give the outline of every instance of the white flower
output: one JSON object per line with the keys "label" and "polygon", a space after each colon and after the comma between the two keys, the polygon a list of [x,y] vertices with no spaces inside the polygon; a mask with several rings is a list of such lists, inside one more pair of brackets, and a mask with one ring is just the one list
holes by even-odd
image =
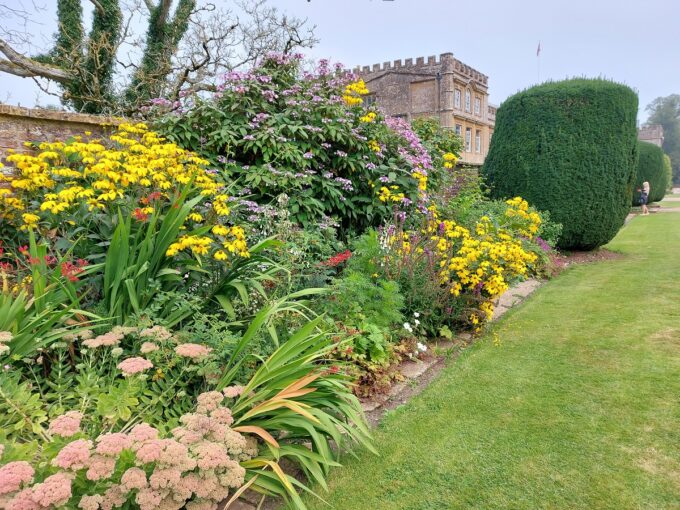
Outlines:
{"label": "white flower", "polygon": [[411,332],[413,332],[411,325],[407,322],[403,324],[403,328],[408,331]]}
{"label": "white flower", "polygon": [[419,312],[414,312],[413,316],[417,318],[421,315],[420,314]]}
{"label": "white flower", "polygon": [[415,319],[414,322],[415,325],[418,326],[420,325],[420,321],[417,319]]}
{"label": "white flower", "polygon": [[425,344],[418,342],[417,345],[418,350],[422,351],[420,352],[424,352],[427,350],[427,346]]}
{"label": "white flower", "polygon": [[0,344],[0,355],[2,355],[9,352],[10,351],[10,347],[6,345],[2,344]]}

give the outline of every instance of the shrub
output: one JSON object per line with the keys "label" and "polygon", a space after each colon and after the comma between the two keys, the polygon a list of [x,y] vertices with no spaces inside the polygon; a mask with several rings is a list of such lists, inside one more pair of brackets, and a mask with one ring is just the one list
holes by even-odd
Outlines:
{"label": "shrub", "polygon": [[651,143],[642,141],[638,141],[638,147],[639,157],[637,169],[636,186],[632,203],[634,205],[639,205],[640,190],[644,182],[648,182],[650,186],[650,194],[648,198],[649,203],[662,200],[666,193],[670,184],[666,156],[661,148]]}
{"label": "shrub", "polygon": [[540,227],[540,218],[521,197],[508,201],[505,221],[500,225],[484,215],[471,230],[450,220],[442,219],[434,206],[424,218],[419,229],[406,229],[403,218],[396,214],[396,222],[382,228],[378,234],[370,233],[363,237],[368,240],[375,239],[374,243],[364,242],[365,256],[359,259],[363,270],[373,273],[376,278],[397,282],[404,297],[403,315],[417,317],[428,334],[436,334],[442,326],[456,325],[471,326],[476,330],[493,315],[495,299],[508,289],[511,282],[529,275],[537,259],[536,255],[524,249],[523,238],[532,239]]}
{"label": "shrub", "polygon": [[483,169],[493,197],[506,198],[519,195],[539,209],[549,211],[554,221],[564,225],[559,247],[564,248],[593,249],[611,240],[623,224],[631,203],[637,156],[636,118],[638,103],[636,94],[629,87],[604,80],[573,79],[534,86],[507,99],[498,110],[495,132]]}
{"label": "shrub", "polygon": [[670,157],[666,154],[664,154],[664,169],[667,177],[666,178],[668,182],[667,193],[672,191],[673,180],[672,182],[673,176],[672,163]]}
{"label": "shrub", "polygon": [[390,214],[392,203],[417,204],[426,191],[428,175],[433,169],[430,157],[408,124],[400,119],[385,119],[379,112],[362,107],[362,96],[368,92],[363,82],[338,66],[333,70],[322,60],[314,73],[301,73],[299,58],[289,55],[271,55],[258,66],[246,73],[230,72],[212,98],[191,105],[183,112],[176,112],[160,117],[156,124],[169,138],[209,159],[228,181],[236,180],[250,199],[260,205],[268,205],[282,194],[287,194],[286,206],[295,220],[307,228],[332,217],[339,221],[342,233],[364,230],[368,226],[377,225]]}

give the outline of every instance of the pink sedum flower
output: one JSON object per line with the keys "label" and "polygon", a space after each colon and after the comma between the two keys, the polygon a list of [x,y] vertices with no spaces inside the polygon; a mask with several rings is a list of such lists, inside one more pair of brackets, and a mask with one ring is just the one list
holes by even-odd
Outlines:
{"label": "pink sedum flower", "polygon": [[22,461],[15,461],[0,467],[0,495],[8,494],[19,490],[22,484],[29,484],[32,480],[35,473],[33,468],[28,462]]}
{"label": "pink sedum flower", "polygon": [[34,485],[32,489],[32,499],[42,507],[47,508],[51,506],[58,507],[66,505],[72,495],[71,478],[68,474],[61,472],[48,477],[41,483]]}
{"label": "pink sedum flower", "polygon": [[119,455],[124,449],[128,449],[132,447],[133,441],[126,433],[108,433],[99,436],[96,441],[97,443],[96,452],[101,455],[114,457]]}
{"label": "pink sedum flower", "polygon": [[37,502],[33,500],[33,489],[25,489],[17,494],[7,503],[5,508],[8,510],[40,510],[41,506]]}
{"label": "pink sedum flower", "polygon": [[154,366],[149,360],[139,357],[132,357],[124,360],[117,365],[117,368],[121,370],[124,376],[126,377],[140,373]]}
{"label": "pink sedum flower", "polygon": [[112,331],[93,338],[87,339],[83,341],[83,345],[89,348],[110,347],[117,346],[124,337],[123,333],[117,332]]}
{"label": "pink sedum flower", "polygon": [[226,398],[235,398],[241,395],[245,389],[244,386],[234,385],[236,386],[230,386],[223,389],[223,394],[224,394]]}
{"label": "pink sedum flower", "polygon": [[121,487],[122,486],[114,484],[105,491],[103,495],[103,499],[100,506],[102,510],[111,510],[120,507],[124,505],[127,499],[127,495]]}
{"label": "pink sedum flower", "polygon": [[197,397],[198,407],[198,412],[202,413],[206,413],[217,409],[224,398],[224,396],[221,392],[217,391],[210,391],[202,393]]}
{"label": "pink sedum flower", "polygon": [[158,430],[146,423],[140,423],[142,424],[135,425],[131,431],[130,430],[129,436],[133,442],[139,444],[144,442],[144,441],[156,439],[160,436]]}
{"label": "pink sedum flower", "polygon": [[52,462],[53,465],[64,469],[78,470],[84,468],[88,463],[90,459],[90,453],[92,446],[92,441],[80,439],[69,443],[62,448]]}
{"label": "pink sedum flower", "polygon": [[207,356],[212,350],[212,349],[203,345],[191,343],[186,343],[177,346],[174,350],[180,356],[189,358],[194,359],[199,359]]}
{"label": "pink sedum flower", "polygon": [[68,411],[63,415],[59,416],[51,421],[49,427],[49,432],[52,434],[67,438],[72,436],[79,432],[80,432],[80,426],[83,415],[77,411]]}
{"label": "pink sedum flower", "polygon": [[94,455],[88,463],[88,469],[86,473],[86,479],[94,481],[110,478],[115,470],[116,462],[115,458],[106,457],[102,455]]}
{"label": "pink sedum flower", "polygon": [[103,500],[103,496],[98,494],[93,495],[83,495],[77,507],[83,510],[98,510]]}
{"label": "pink sedum flower", "polygon": [[164,497],[162,493],[158,491],[148,488],[139,491],[136,496],[135,501],[139,506],[140,510],[153,510],[157,508]]}
{"label": "pink sedum flower", "polygon": [[128,492],[135,489],[142,489],[148,486],[147,480],[145,472],[141,469],[136,467],[132,467],[125,471],[121,478],[121,487],[123,491]]}
{"label": "pink sedum flower", "polygon": [[141,346],[139,351],[143,354],[147,354],[155,351],[159,349],[158,345],[152,342],[144,342]]}

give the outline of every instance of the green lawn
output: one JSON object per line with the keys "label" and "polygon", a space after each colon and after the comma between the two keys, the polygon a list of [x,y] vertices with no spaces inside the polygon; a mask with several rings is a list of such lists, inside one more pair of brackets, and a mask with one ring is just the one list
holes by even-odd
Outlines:
{"label": "green lawn", "polygon": [[[344,466],[332,472],[328,500],[333,508],[353,510],[500,509],[680,509],[680,213],[635,218],[608,247],[623,254],[621,259],[571,268],[536,292],[524,305],[509,313],[495,327],[502,344],[494,347],[490,333],[448,366],[424,393],[388,416],[374,435],[380,457],[365,453],[344,459]],[[330,508],[309,498],[311,509]]]}

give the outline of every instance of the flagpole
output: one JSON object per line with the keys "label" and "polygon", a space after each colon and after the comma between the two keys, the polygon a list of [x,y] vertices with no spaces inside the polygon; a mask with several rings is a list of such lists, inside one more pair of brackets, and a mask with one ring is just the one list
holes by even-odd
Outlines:
{"label": "flagpole", "polygon": [[540,60],[541,44],[539,39],[539,41],[537,51],[537,83],[540,83]]}

